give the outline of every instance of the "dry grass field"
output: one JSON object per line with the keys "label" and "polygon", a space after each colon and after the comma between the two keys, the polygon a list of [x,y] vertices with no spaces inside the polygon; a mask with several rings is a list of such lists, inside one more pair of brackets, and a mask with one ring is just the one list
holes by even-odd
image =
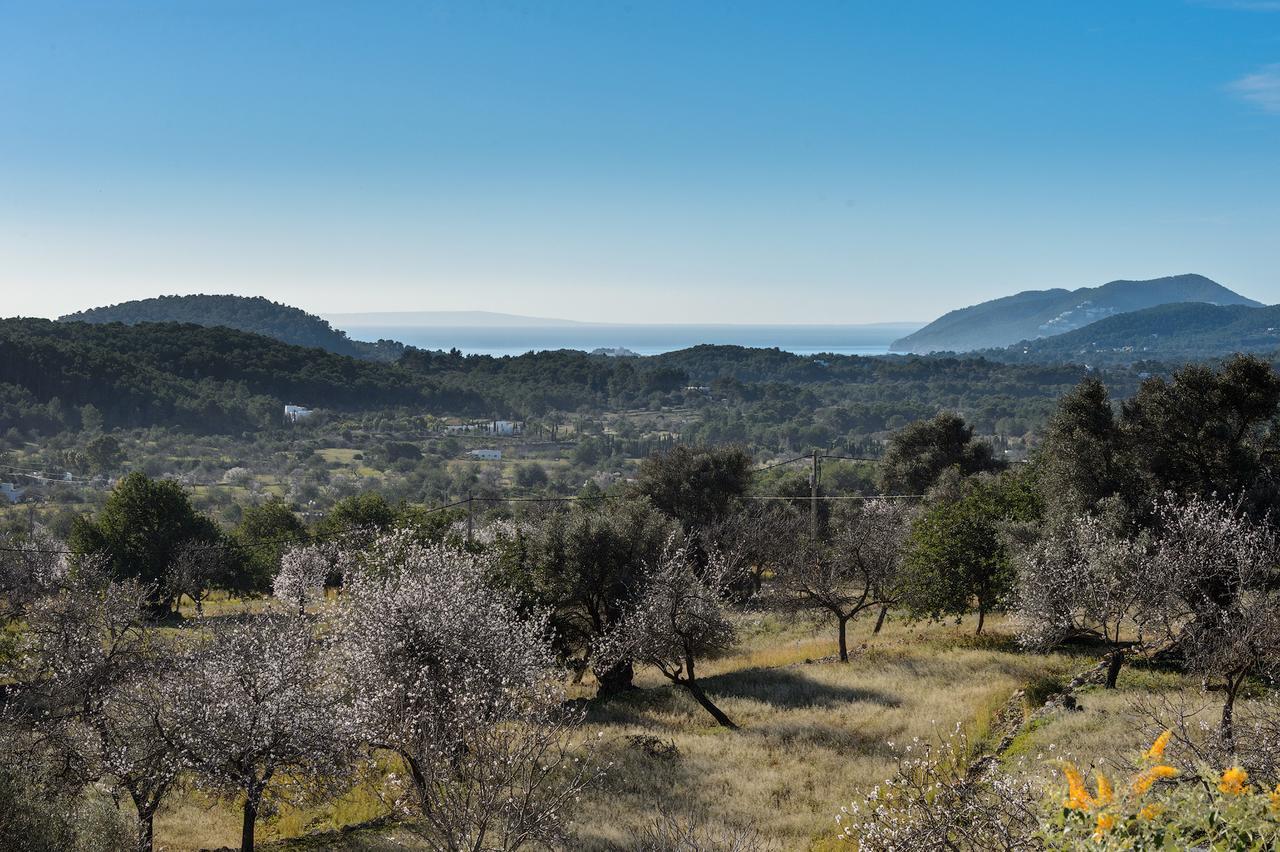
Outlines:
{"label": "dry grass field", "polygon": [[[833,630],[767,615],[743,618],[743,641],[733,655],[706,664],[701,674],[707,690],[742,729],[734,732],[719,728],[693,700],[652,671],[640,670],[637,691],[605,705],[589,704],[586,738],[591,758],[611,764],[603,782],[584,798],[574,820],[575,848],[586,850],[626,848],[627,838],[649,825],[660,806],[684,815],[693,812],[707,827],[753,826],[779,850],[830,848],[834,815],[839,807],[883,778],[893,765],[889,742],[930,737],[961,723],[981,745],[993,713],[1027,682],[1042,677],[1064,677],[1094,662],[1090,655],[1021,653],[1002,621],[989,622],[987,637],[973,637],[971,625],[909,625],[891,619],[880,635],[872,635],[870,620],[856,626],[850,639],[855,658],[847,665],[836,662]],[[190,850],[232,845],[238,840],[239,818],[234,806],[190,793],[176,798],[157,820],[157,839],[166,850]],[[286,809],[259,829],[262,841],[279,841],[365,822],[385,813],[385,806],[370,789],[357,789],[324,811]],[[1025,751],[1043,747],[1057,735],[1092,746],[1110,744],[1126,690],[1085,702],[1087,711],[1037,730],[1016,744]],[[313,837],[305,847],[349,849],[413,848],[403,829],[382,827]],[[645,750],[637,738],[656,738],[662,748]],[[277,842],[279,848],[304,848],[297,842]],[[593,691],[588,683],[580,688],[584,699]],[[220,602],[222,613],[234,609],[230,602]]]}

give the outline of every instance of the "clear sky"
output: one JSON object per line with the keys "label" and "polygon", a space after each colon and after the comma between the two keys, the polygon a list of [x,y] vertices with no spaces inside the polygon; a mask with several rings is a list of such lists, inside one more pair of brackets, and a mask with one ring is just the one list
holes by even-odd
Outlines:
{"label": "clear sky", "polygon": [[1020,290],[1198,271],[1265,303],[1280,302],[1280,0],[1147,0],[966,2],[677,0],[487,2],[271,0],[0,1],[0,315],[46,315],[161,293],[224,292],[267,296],[317,312],[476,309],[608,321],[859,322],[930,319],[945,310]]}

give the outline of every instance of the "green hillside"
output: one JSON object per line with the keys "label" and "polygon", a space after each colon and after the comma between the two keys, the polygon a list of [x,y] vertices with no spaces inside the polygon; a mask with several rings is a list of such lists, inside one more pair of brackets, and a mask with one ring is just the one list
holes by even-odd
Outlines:
{"label": "green hillside", "polygon": [[171,323],[144,323],[135,325],[58,322],[36,319],[0,319],[0,423],[18,421],[14,410],[36,405],[80,406],[91,404],[103,414],[107,426],[169,425],[196,431],[232,432],[278,422],[285,402],[328,408],[365,409],[382,406],[423,405],[435,398],[431,384],[396,366],[369,362],[316,349],[289,345],[266,337],[227,328]]}
{"label": "green hillside", "polygon": [[1280,305],[1264,307],[1188,303],[1164,305],[1107,318],[1071,332],[1053,337],[1023,341],[1005,350],[983,353],[1002,360],[1032,360],[1044,362],[1108,363],[1127,363],[1137,360],[1183,361],[1219,357],[1233,353],[1269,353],[1280,349]]}

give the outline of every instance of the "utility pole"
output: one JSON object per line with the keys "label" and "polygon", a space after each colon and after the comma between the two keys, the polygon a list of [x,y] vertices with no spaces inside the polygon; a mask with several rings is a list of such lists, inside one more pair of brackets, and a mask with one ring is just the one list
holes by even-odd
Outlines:
{"label": "utility pole", "polygon": [[470,491],[468,491],[467,500],[467,516],[466,539],[467,545],[471,545],[473,538],[473,497]]}
{"label": "utility pole", "polygon": [[811,534],[816,541],[818,534],[818,516],[817,512],[820,466],[820,459],[819,450],[815,449],[812,454],[811,488],[810,507]]}

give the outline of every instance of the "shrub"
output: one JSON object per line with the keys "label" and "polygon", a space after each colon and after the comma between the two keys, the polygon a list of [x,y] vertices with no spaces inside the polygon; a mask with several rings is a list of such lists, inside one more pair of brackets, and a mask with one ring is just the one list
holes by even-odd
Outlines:
{"label": "shrub", "polygon": [[1030,709],[1042,707],[1050,697],[1065,692],[1065,687],[1061,680],[1053,676],[1043,675],[1030,680],[1023,688],[1025,705]]}

